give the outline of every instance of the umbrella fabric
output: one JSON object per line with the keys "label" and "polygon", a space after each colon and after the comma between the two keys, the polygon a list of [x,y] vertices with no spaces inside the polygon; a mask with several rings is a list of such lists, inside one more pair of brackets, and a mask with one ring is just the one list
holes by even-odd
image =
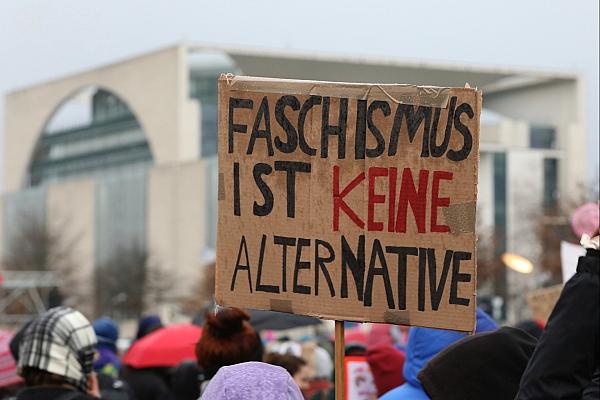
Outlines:
{"label": "umbrella fabric", "polygon": [[359,328],[355,328],[351,330],[346,330],[345,335],[344,333],[345,341],[346,345],[360,345],[366,348],[368,340],[367,334]]}
{"label": "umbrella fabric", "polygon": [[202,329],[192,324],[178,324],[162,328],[149,334],[141,339],[135,342],[123,358],[123,363],[135,368],[162,367],[169,367],[177,365],[183,361],[196,359],[195,352],[195,346],[201,337]]}
{"label": "umbrella fabric", "polygon": [[9,344],[12,337],[12,334],[6,331],[0,331],[0,388],[10,386],[22,382],[22,379],[17,374],[17,367],[9,348]]}
{"label": "umbrella fabric", "polygon": [[[317,318],[280,312],[259,310],[247,310],[250,315],[250,323],[257,331],[276,330],[283,330],[306,326],[318,325],[322,322]],[[202,326],[204,322],[204,316],[205,312],[199,312],[193,319],[192,323],[198,326]]]}
{"label": "umbrella fabric", "polygon": [[250,323],[257,331],[270,330],[285,330],[294,328],[321,324],[321,321],[317,318],[280,312],[257,310],[250,310]]}

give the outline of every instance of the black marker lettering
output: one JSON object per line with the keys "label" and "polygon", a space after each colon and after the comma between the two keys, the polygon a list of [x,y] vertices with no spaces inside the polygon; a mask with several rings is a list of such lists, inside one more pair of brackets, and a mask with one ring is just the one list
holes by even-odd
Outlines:
{"label": "black marker lettering", "polygon": [[258,264],[256,286],[256,291],[258,292],[279,293],[279,287],[275,285],[266,285],[261,284],[264,256],[265,249],[267,236],[263,234],[262,237]]}
{"label": "black marker lettering", "polygon": [[451,304],[455,304],[459,305],[468,306],[471,299],[458,297],[458,282],[471,282],[471,275],[466,273],[459,273],[461,260],[471,260],[471,253],[465,252],[460,252],[458,251],[454,253],[452,269],[452,274],[450,295],[449,302]]}
{"label": "black marker lettering", "polygon": [[262,175],[268,175],[272,173],[272,168],[269,164],[263,163],[259,163],[254,166],[253,170],[253,174],[256,185],[259,189],[263,195],[264,201],[263,205],[259,205],[255,200],[253,207],[253,211],[254,215],[261,216],[269,215],[273,208],[273,204],[274,200],[272,191],[262,178]]}
{"label": "black marker lettering", "polygon": [[295,218],[296,179],[296,172],[311,173],[311,164],[309,163],[292,161],[275,161],[274,165],[276,171],[286,171],[287,204],[287,217],[291,218]]}
{"label": "black marker lettering", "polygon": [[[270,114],[269,109],[268,100],[267,96],[264,96],[255,118],[254,124],[251,136],[249,142],[246,154],[250,155],[253,154],[255,142],[257,138],[261,138],[265,139],[267,147],[267,151],[269,156],[273,156],[274,152],[273,150],[271,138],[270,119]],[[259,129],[261,122],[264,118],[265,125],[265,129]]]}
{"label": "black marker lettering", "polygon": [[298,280],[300,270],[305,269],[310,269],[310,262],[301,261],[302,255],[302,248],[310,246],[310,239],[302,238],[298,238],[296,250],[296,255],[294,271],[293,284],[293,292],[301,294],[311,294],[311,286],[299,285]]}
{"label": "black marker lettering", "polygon": [[[390,281],[389,274],[382,246],[379,240],[375,239],[373,243],[371,257],[368,271],[365,286],[363,306],[371,306],[372,302],[373,286],[374,276],[378,275],[382,276],[383,280],[388,307],[390,309],[395,309],[394,301],[394,297]],[[380,268],[375,267],[377,260],[375,259],[379,259]]]}
{"label": "black marker lettering", "polygon": [[[236,264],[233,275],[230,287],[230,291],[234,291],[236,279],[238,271],[247,271],[249,288],[250,293],[252,293],[252,286],[251,277],[250,266],[247,247],[245,236],[242,236],[238,253]],[[245,265],[239,263],[242,255],[242,251],[244,252],[246,263]]]}
{"label": "black marker lettering", "polygon": [[298,145],[298,135],[295,128],[285,114],[285,108],[290,107],[295,111],[300,110],[300,101],[294,96],[289,95],[283,96],[277,101],[275,108],[275,116],[277,121],[287,135],[287,141],[283,142],[278,136],[275,137],[274,142],[277,149],[284,153],[291,153],[295,151]]}
{"label": "black marker lettering", "polygon": [[247,133],[247,126],[240,124],[234,124],[234,109],[239,108],[253,109],[253,101],[249,99],[242,99],[230,97],[229,101],[228,126],[228,152],[233,154],[234,148],[234,133]]}
{"label": "black marker lettering", "polygon": [[[332,280],[328,270],[325,264],[330,263],[335,260],[335,253],[331,245],[327,242],[322,240],[316,239],[315,242],[315,288],[314,293],[316,297],[319,292],[319,272],[322,271],[328,286],[330,293],[331,297],[335,297],[335,292]],[[325,248],[329,253],[327,257],[324,257],[321,255],[319,250],[320,246]]]}

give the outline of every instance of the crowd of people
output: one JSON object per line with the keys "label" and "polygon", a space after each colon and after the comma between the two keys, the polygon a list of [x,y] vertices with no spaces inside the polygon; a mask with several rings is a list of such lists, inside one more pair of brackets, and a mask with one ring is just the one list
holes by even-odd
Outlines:
{"label": "crowd of people", "polygon": [[[199,338],[195,343],[188,358],[140,367],[131,363],[126,352],[122,358],[118,349],[119,327],[111,318],[103,317],[91,322],[77,310],[64,306],[51,309],[23,326],[11,339],[9,348],[21,379],[3,380],[12,384],[0,388],[0,397],[21,400],[90,400],[97,398],[120,400],[173,400],[334,399],[332,350],[333,338],[294,340],[284,337],[269,341],[254,328],[246,311],[234,308],[220,308],[205,315]],[[370,331],[350,330],[346,341],[346,356],[362,356],[368,363],[377,393],[372,396],[384,400],[407,399],[516,399],[520,400],[549,399],[600,399],[600,293],[599,274],[600,248],[597,235],[582,242],[587,249],[586,255],[580,258],[576,273],[566,284],[546,325],[528,321],[513,327],[501,327],[479,307],[475,335],[437,329],[373,324]],[[166,329],[158,316],[151,315],[140,319],[136,336],[130,349]]]}

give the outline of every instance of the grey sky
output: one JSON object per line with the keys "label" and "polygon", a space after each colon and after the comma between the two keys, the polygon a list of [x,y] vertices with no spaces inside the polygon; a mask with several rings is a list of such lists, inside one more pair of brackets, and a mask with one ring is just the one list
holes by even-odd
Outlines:
{"label": "grey sky", "polygon": [[[587,121],[590,168],[598,168],[598,0],[467,0],[451,2],[440,0],[391,1],[308,0],[292,2],[277,0],[230,1],[172,0],[109,0],[86,2],[77,0],[45,1],[20,0],[0,2],[0,93],[112,61],[168,44],[184,41],[195,41],[364,55],[395,56],[403,58],[446,61],[502,66],[518,66],[579,72],[586,77]],[[0,99],[0,117],[3,121],[3,99]]]}

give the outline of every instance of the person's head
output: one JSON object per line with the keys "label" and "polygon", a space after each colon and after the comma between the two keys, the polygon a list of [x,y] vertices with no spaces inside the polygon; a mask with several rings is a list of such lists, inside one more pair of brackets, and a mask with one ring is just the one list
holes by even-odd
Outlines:
{"label": "person's head", "polygon": [[537,339],[518,328],[504,327],[496,331],[484,333],[466,337],[450,346],[441,352],[428,363],[421,371],[418,376],[426,392],[432,400],[513,399],[517,393],[521,377],[536,346]]}
{"label": "person's head", "polygon": [[103,317],[96,319],[93,323],[93,328],[97,338],[98,343],[97,346],[99,348],[106,348],[116,353],[117,351],[116,343],[118,339],[119,335],[119,327],[115,321],[108,317]]}
{"label": "person's head", "polygon": [[200,394],[199,381],[199,371],[195,361],[190,361],[188,360],[181,363],[174,367],[170,374],[171,390],[174,400],[197,400]]}
{"label": "person's head", "polygon": [[[416,327],[410,327],[408,342],[406,348],[406,356],[402,372],[405,380],[404,384],[397,388],[393,389],[393,393],[400,398],[423,399],[428,398],[418,378],[419,371],[426,365],[428,361],[445,348],[466,336],[466,333],[439,329]],[[489,315],[479,308],[476,309],[476,333],[490,331],[497,329],[497,325]]]}
{"label": "person's head", "polygon": [[543,322],[537,320],[531,319],[527,319],[529,320],[524,320],[518,323],[515,327],[524,331],[531,335],[537,339],[538,339],[542,336],[544,326]]}
{"label": "person's head", "polygon": [[310,368],[305,360],[292,354],[269,353],[265,357],[265,362],[269,364],[279,366],[285,369],[292,377],[301,390],[307,389],[310,384],[311,374]]}
{"label": "person's head", "polygon": [[25,332],[32,322],[32,319],[23,325],[14,335],[10,341],[9,346],[10,352],[16,363],[19,359],[19,350],[22,339]]}
{"label": "person's head", "polygon": [[392,345],[386,344],[379,344],[371,347],[367,350],[366,358],[371,370],[378,394],[380,397],[387,392],[403,384],[405,381],[401,371],[404,365],[405,357],[404,353]]}
{"label": "person's head", "polygon": [[71,386],[83,392],[89,392],[92,381],[92,365],[94,357],[96,342],[96,336],[90,323],[82,313],[68,307],[58,307],[50,310],[33,320],[22,336],[19,347],[19,355],[18,366],[20,375],[24,378],[26,386],[41,386],[50,385]]}
{"label": "person's head", "polygon": [[287,371],[281,367],[260,362],[247,362],[221,368],[208,385],[201,398],[203,400],[303,400],[304,398],[297,385]]}
{"label": "person's head", "polygon": [[146,315],[139,320],[137,333],[136,334],[136,340],[140,339],[152,332],[163,327],[162,321],[158,315]]}
{"label": "person's head", "polygon": [[261,361],[263,357],[263,346],[259,335],[249,323],[249,314],[239,308],[222,308],[215,314],[209,312],[206,316],[202,336],[196,347],[196,354],[198,363],[207,379],[211,379],[221,367],[249,361]]}

